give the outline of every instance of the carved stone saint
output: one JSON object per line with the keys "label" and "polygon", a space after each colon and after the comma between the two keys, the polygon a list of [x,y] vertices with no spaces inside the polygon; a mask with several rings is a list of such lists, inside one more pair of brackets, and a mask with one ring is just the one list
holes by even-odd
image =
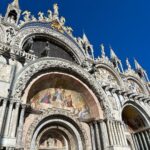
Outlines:
{"label": "carved stone saint", "polygon": [[7,36],[7,43],[10,44],[12,40],[12,38],[15,34],[15,32],[13,28],[10,28],[6,30]]}
{"label": "carved stone saint", "polygon": [[44,13],[43,12],[39,12],[38,14],[39,18],[38,17],[39,21],[44,21],[45,20],[44,15]]}
{"label": "carved stone saint", "polygon": [[55,4],[53,5],[54,13],[53,20],[58,19],[59,13],[58,8],[59,10],[58,5],[59,4]]}
{"label": "carved stone saint", "polygon": [[42,57],[49,56],[50,56],[50,52],[51,48],[50,50],[50,45],[48,41],[47,40],[46,45],[42,53],[41,54]]}
{"label": "carved stone saint", "polygon": [[30,18],[31,12],[30,12],[26,10],[26,11],[23,12],[24,17],[23,17],[25,22],[29,22],[30,20]]}
{"label": "carved stone saint", "polygon": [[33,49],[33,44],[34,42],[33,37],[30,37],[24,47],[24,50],[27,52],[33,53],[34,52]]}

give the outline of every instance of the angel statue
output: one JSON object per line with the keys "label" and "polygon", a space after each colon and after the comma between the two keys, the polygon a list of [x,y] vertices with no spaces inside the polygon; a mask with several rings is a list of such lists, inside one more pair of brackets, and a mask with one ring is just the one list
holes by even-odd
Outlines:
{"label": "angel statue", "polygon": [[58,8],[59,10],[58,5],[59,4],[55,4],[53,5],[54,13],[53,19],[55,19],[53,20],[58,19],[59,13]]}
{"label": "angel statue", "polygon": [[32,22],[33,21],[37,21],[37,20],[33,14],[31,17]]}
{"label": "angel statue", "polygon": [[101,53],[103,59],[105,56],[105,49],[103,44],[100,45],[101,49]]}
{"label": "angel statue", "polygon": [[24,20],[25,22],[29,22],[30,20],[30,18],[31,12],[30,12],[26,10],[27,11],[25,11],[21,14],[24,15]]}
{"label": "angel statue", "polygon": [[48,12],[48,16],[47,21],[51,22],[53,18],[52,15],[52,11],[50,10],[46,11]]}
{"label": "angel statue", "polygon": [[70,35],[72,36],[73,29],[70,27],[66,27],[66,32]]}
{"label": "angel statue", "polygon": [[44,13],[43,12],[39,12],[38,14],[39,18],[38,17],[39,21],[44,21],[45,17],[44,19]]}
{"label": "angel statue", "polygon": [[65,22],[66,21],[64,17],[62,17],[61,16],[60,21],[61,26],[64,26]]}

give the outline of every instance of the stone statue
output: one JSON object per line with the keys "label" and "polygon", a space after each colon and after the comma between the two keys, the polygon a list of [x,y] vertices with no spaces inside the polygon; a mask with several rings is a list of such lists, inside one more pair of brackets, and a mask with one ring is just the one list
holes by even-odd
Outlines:
{"label": "stone statue", "polygon": [[31,12],[30,12],[26,10],[26,12],[25,10],[22,14],[24,15],[24,20],[25,22],[29,22],[30,20],[30,18]]}
{"label": "stone statue", "polygon": [[73,29],[70,27],[65,27],[66,32],[70,35],[72,36]]}
{"label": "stone statue", "polygon": [[33,21],[37,21],[37,20],[33,14],[31,17],[32,22]]}
{"label": "stone statue", "polygon": [[44,49],[41,54],[42,57],[49,56],[50,54],[50,49],[51,51],[50,46],[50,45],[48,41],[47,40],[46,45]]}
{"label": "stone statue", "polygon": [[27,53],[28,52],[32,54],[34,52],[33,49],[33,44],[34,42],[33,37],[29,37],[28,41],[27,42],[24,47],[24,49]]}
{"label": "stone statue", "polygon": [[53,6],[54,10],[54,14],[55,14],[59,15],[58,8],[59,10],[58,5],[59,4],[54,4]]}
{"label": "stone statue", "polygon": [[101,49],[101,55],[103,59],[105,56],[105,49],[103,44],[100,45]]}
{"label": "stone statue", "polygon": [[51,22],[53,20],[52,11],[51,10],[46,11],[48,12],[48,20],[46,20]]}
{"label": "stone statue", "polygon": [[6,30],[7,36],[7,43],[10,44],[12,40],[12,38],[15,34],[15,32],[13,28],[10,28]]}
{"label": "stone statue", "polygon": [[131,66],[128,59],[127,57],[126,62],[128,69],[129,71],[131,68]]}
{"label": "stone statue", "polygon": [[38,14],[39,18],[38,17],[39,21],[44,21],[45,20],[44,13],[43,12],[39,12]]}
{"label": "stone statue", "polygon": [[7,21],[12,24],[15,24],[16,21],[14,16],[13,15],[9,17],[8,17]]}
{"label": "stone statue", "polygon": [[61,26],[64,26],[65,22],[66,21],[64,17],[62,17],[61,16],[60,21]]}
{"label": "stone statue", "polygon": [[59,10],[58,5],[59,4],[55,4],[53,5],[54,13],[53,18],[54,20],[58,19],[59,13],[58,8]]}

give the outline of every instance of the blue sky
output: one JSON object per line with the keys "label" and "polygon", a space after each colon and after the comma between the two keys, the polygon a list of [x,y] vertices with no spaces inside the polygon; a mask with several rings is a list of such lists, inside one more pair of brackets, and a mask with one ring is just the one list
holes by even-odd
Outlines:
{"label": "blue sky", "polygon": [[[143,67],[148,73],[150,76],[150,67],[149,63],[150,55],[150,0],[20,0],[20,6],[22,10],[28,10],[32,12],[32,14],[37,14],[38,11],[42,11],[46,13],[46,11],[50,8],[51,10],[54,3],[58,3],[59,7],[60,14],[66,18],[66,24],[71,26],[74,30],[74,36],[81,36],[84,31],[86,33],[90,41],[94,46],[96,57],[100,54],[99,44],[104,43],[107,55],[109,55],[109,46],[110,44],[124,65],[126,69],[125,62],[126,56],[128,58],[134,68],[133,62],[133,58],[136,58]],[[0,11],[4,16],[7,6],[7,4],[11,2],[11,0],[0,0]]]}

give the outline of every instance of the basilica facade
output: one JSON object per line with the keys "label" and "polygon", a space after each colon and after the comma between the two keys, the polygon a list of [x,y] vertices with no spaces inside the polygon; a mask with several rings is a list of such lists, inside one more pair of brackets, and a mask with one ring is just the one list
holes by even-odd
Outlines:
{"label": "basilica facade", "polygon": [[0,149],[3,150],[92,150],[150,150],[150,83],[146,72],[136,60],[134,69],[126,59],[127,69],[123,67],[121,61],[117,56],[112,48],[110,48],[110,57],[106,56],[105,52],[105,48],[103,44],[100,45],[101,55],[97,58],[94,57],[93,47],[84,33],[82,37],[75,37],[73,34],[73,29],[65,24],[65,18],[59,14],[59,8],[57,4],[53,4],[53,10],[48,10],[46,15],[40,11],[37,18],[28,11],[21,12],[19,5],[18,0],[15,0],[8,5],[5,16],[0,15]]}

